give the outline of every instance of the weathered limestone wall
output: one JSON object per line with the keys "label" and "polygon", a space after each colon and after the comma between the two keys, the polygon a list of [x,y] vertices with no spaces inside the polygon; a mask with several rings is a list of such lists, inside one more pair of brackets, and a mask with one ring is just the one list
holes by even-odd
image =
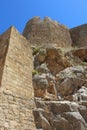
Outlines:
{"label": "weathered limestone wall", "polygon": [[71,29],[70,30],[71,38],[73,42],[72,46],[73,45],[74,46],[83,47],[87,46],[87,24],[82,25]]}
{"label": "weathered limestone wall", "polygon": [[4,39],[7,37],[4,38],[3,36],[1,37],[0,35],[0,86],[1,84],[2,78],[3,70],[5,62],[5,59],[8,47],[8,44],[6,44],[10,41],[7,39],[8,40]]}
{"label": "weathered limestone wall", "polygon": [[[17,32],[14,27],[11,27],[6,33],[2,35],[3,39],[1,43],[2,43],[2,46],[4,46],[2,49],[3,51],[5,48],[6,55],[7,56],[3,57],[5,59],[4,66],[1,83],[0,92],[0,130],[33,130],[37,129],[35,127],[34,119],[33,115],[32,110],[35,106],[33,99],[34,94],[32,84],[32,70],[33,66],[32,59],[32,55],[31,50],[29,46],[29,42],[22,36]],[[5,45],[9,47],[8,48],[7,51],[4,44],[7,44]]]}
{"label": "weathered limestone wall", "polygon": [[57,22],[56,21],[52,21],[50,18],[46,17],[45,16],[44,20],[42,20],[38,17],[35,17],[33,18],[29,21],[27,23],[25,28],[23,32],[23,35],[33,44],[39,44],[37,45],[41,44],[39,45],[43,44],[46,45],[50,44],[54,45],[52,44],[57,44],[59,46],[66,47],[70,47],[72,43],[69,32],[68,28],[64,27],[66,26],[61,25]]}

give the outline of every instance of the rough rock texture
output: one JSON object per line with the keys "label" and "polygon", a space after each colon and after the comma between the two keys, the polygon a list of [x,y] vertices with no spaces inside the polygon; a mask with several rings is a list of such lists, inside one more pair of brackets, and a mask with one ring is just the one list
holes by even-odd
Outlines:
{"label": "rough rock texture", "polygon": [[11,28],[1,35],[0,40],[0,130],[35,130],[35,126],[34,119],[32,111],[32,109],[36,107],[35,106],[33,99],[34,95],[32,83],[32,71],[33,67],[32,58],[32,53],[29,44],[29,42],[22,36],[20,34],[14,27],[11,27]]}
{"label": "rough rock texture", "polygon": [[87,130],[87,87],[87,74],[86,55],[86,48],[80,48],[69,50],[68,52],[62,49],[63,48],[56,47],[50,46],[52,47],[47,47],[43,49],[40,47],[36,54],[34,53],[36,49],[33,50],[34,58],[33,57],[34,63],[34,71],[36,71],[33,76],[33,83],[35,98],[36,105],[37,107],[34,111],[35,121],[37,130]]}
{"label": "rough rock texture", "polygon": [[[52,20],[46,17],[43,21],[42,19],[41,21],[39,17],[35,17],[29,21],[28,22],[24,30],[23,35],[31,42],[33,51],[33,60],[34,64],[33,77],[33,85],[34,89],[35,101],[37,107],[34,111],[34,114],[36,126],[37,130],[87,130],[87,47],[86,49],[87,44],[87,40],[86,35],[87,29],[86,27],[87,25],[83,25],[79,27],[71,29],[69,35],[69,32],[67,28]],[[74,47],[77,46],[76,48]]]}
{"label": "rough rock texture", "polygon": [[[37,106],[38,108],[34,110],[34,114],[36,118],[35,117],[36,121],[36,124],[37,128],[43,128],[43,130],[48,130],[46,129],[53,130],[86,130],[87,128],[86,120],[85,119],[86,118],[87,118],[86,114],[85,114],[85,118],[84,117],[83,115],[84,115],[83,111],[85,110],[85,113],[87,110],[87,108],[83,106],[79,105],[78,104],[74,102],[64,101],[38,101]],[[43,126],[42,123],[42,122],[44,122]]]}
{"label": "rough rock texture", "polygon": [[82,60],[85,64],[87,61],[87,47],[83,48],[79,48],[73,51],[73,55],[79,58],[81,59],[79,60]]}
{"label": "rough rock texture", "polygon": [[[29,21],[26,26],[24,30],[23,34],[26,38],[20,35],[14,27],[12,27],[8,30],[4,34],[0,35],[0,130],[87,130],[87,46],[87,40],[86,35],[87,29],[87,25],[83,25],[79,27],[70,30],[70,32],[67,28],[52,20],[46,17],[41,21],[39,17],[35,17]],[[31,52],[29,41],[31,42],[32,51]],[[70,37],[70,33],[72,38],[73,42],[72,42]],[[74,46],[78,47],[71,47],[71,43]]]}
{"label": "rough rock texture", "polygon": [[71,45],[79,47],[83,47],[87,46],[87,24],[82,25],[71,29],[70,28],[70,32],[72,41],[73,44]]}
{"label": "rough rock texture", "polygon": [[33,18],[27,22],[27,23],[23,32],[23,34],[31,43],[39,45],[40,44],[48,45],[49,44],[55,44],[53,45],[57,44],[58,46],[67,47],[71,47],[72,42],[70,36],[68,28],[67,28],[64,26],[55,21],[52,21],[50,18],[46,17],[45,16],[44,20],[41,20],[40,17],[35,17]]}
{"label": "rough rock texture", "polygon": [[35,97],[43,97],[46,101],[46,99],[51,100],[49,99],[53,100],[56,100],[57,98],[57,92],[55,86],[55,82],[54,77],[50,74],[42,74],[40,75],[35,75],[33,78],[33,85],[34,87]]}
{"label": "rough rock texture", "polygon": [[68,59],[64,56],[63,50],[60,48],[55,48],[51,47],[53,48],[47,48],[47,53],[46,60],[47,66],[53,75],[57,74],[57,73],[66,68],[70,66],[72,66]]}
{"label": "rough rock texture", "polygon": [[86,78],[86,75],[87,73],[86,73],[84,68],[81,66],[74,66],[76,67],[71,67],[67,68],[64,70],[60,72],[56,76],[58,79],[58,93],[62,96],[67,96],[74,93],[85,84],[87,76]]}

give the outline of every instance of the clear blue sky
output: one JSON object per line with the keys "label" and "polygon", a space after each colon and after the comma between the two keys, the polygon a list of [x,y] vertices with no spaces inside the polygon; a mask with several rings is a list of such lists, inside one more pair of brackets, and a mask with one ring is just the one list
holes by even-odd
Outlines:
{"label": "clear blue sky", "polygon": [[56,20],[63,24],[64,24],[70,28],[74,27],[81,24],[87,23],[87,0],[1,0],[0,3],[0,34],[6,30],[9,26],[13,25],[21,32],[22,32],[26,22],[31,18],[35,16],[40,16],[42,19],[44,16],[48,16],[50,17],[54,20]]}

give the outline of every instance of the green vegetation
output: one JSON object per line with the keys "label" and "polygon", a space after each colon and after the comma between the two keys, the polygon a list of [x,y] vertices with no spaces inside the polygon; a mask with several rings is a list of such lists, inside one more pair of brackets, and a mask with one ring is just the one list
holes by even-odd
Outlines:
{"label": "green vegetation", "polygon": [[32,72],[32,76],[39,74],[38,73],[38,71],[34,69]]}
{"label": "green vegetation", "polygon": [[40,51],[41,47],[42,46],[34,46],[32,47],[33,53],[33,55],[35,55]]}

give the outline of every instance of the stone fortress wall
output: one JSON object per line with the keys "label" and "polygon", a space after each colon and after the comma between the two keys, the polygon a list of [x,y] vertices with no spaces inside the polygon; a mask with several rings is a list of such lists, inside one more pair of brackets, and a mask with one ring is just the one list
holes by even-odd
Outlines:
{"label": "stone fortress wall", "polygon": [[55,45],[55,44],[60,47],[68,48],[72,46],[76,46],[81,47],[87,46],[87,24],[82,25],[71,29],[69,29],[65,26],[60,24],[56,21],[51,20],[49,17],[45,17],[42,21],[40,18],[41,17],[36,17],[32,18],[32,19],[28,21],[24,29],[23,34],[30,42],[31,43],[39,45],[44,44],[42,45],[46,45],[50,44]]}
{"label": "stone fortress wall", "polygon": [[46,45],[49,44],[56,44],[61,47],[61,46],[64,47],[70,47],[72,43],[69,32],[68,28],[63,25],[59,24],[58,22],[54,21],[47,17],[44,18],[44,20],[41,20],[40,17],[35,17],[33,18],[27,22],[27,23],[23,32],[23,34],[31,43],[39,45],[42,44]]}
{"label": "stone fortress wall", "polygon": [[[87,25],[82,25],[82,26],[71,29],[69,34],[69,29],[62,25],[61,25],[55,21],[53,21],[47,17],[42,20],[41,21],[39,17],[35,17],[29,21],[28,22],[23,32],[23,34],[26,38],[25,38],[13,27],[9,28],[6,32],[1,35],[0,36],[0,130],[36,130],[32,110],[35,106],[34,101],[33,102],[34,95],[32,83],[32,75],[33,65],[32,56],[32,52],[30,48],[30,43],[33,45],[37,44],[38,45],[42,45],[42,44],[46,45],[51,44],[57,44],[57,46],[62,47],[68,48],[72,46],[71,45],[80,47],[85,46],[87,46],[87,40],[86,36],[87,32]],[[26,40],[27,37],[28,40]]]}
{"label": "stone fortress wall", "polygon": [[28,129],[31,130],[35,130],[35,126],[34,119],[32,112],[32,110],[35,106],[33,99],[34,95],[32,84],[32,72],[33,66],[32,57],[32,53],[29,44],[29,42],[21,35],[19,33],[14,27],[11,27],[11,28],[1,35],[0,40],[0,82],[1,83],[0,86],[0,130],[24,130]]}

